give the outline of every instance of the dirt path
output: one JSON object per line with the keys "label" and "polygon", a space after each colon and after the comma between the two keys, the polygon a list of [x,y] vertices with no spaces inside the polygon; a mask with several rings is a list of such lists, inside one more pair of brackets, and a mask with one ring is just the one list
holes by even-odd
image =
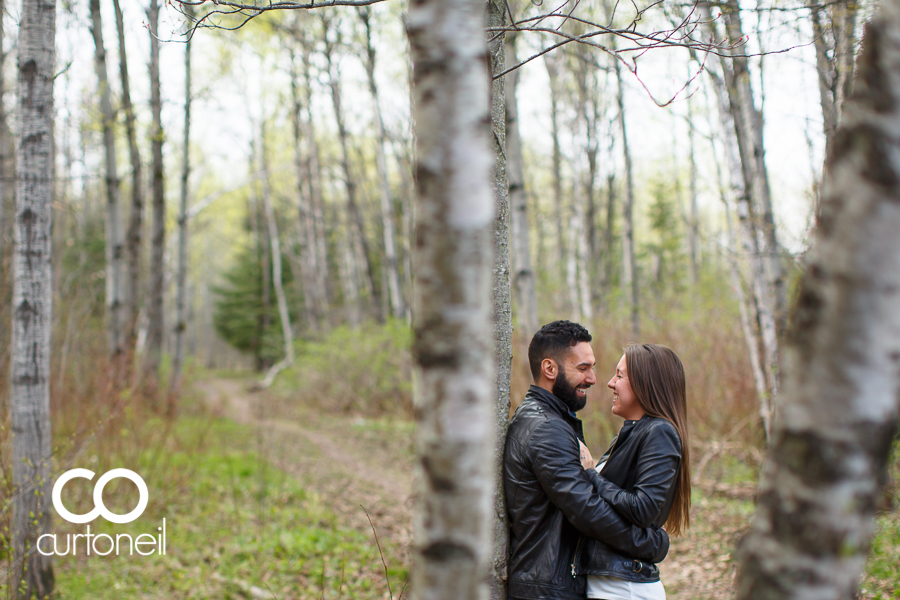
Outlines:
{"label": "dirt path", "polygon": [[[325,415],[311,410],[299,413],[288,411],[267,393],[250,391],[247,381],[217,378],[194,384],[205,396],[210,407],[217,413],[256,428],[267,458],[276,466],[300,480],[337,514],[342,524],[370,534],[371,530],[363,505],[376,527],[380,541],[388,546],[398,560],[408,565],[408,549],[411,541],[412,473],[413,456],[410,429],[398,431],[358,417]],[[749,507],[726,499],[705,497],[694,506],[691,530],[688,535],[673,541],[669,557],[660,565],[669,600],[724,600],[732,596],[733,564],[731,558],[734,543],[748,522]]]}
{"label": "dirt path", "polygon": [[[294,416],[267,392],[250,391],[248,381],[216,378],[197,382],[194,387],[204,394],[210,408],[219,414],[255,428],[266,457],[275,466],[300,480],[336,514],[343,525],[371,534],[370,517],[376,529],[380,542],[396,554],[395,559],[408,564],[408,549],[411,539],[412,478],[411,433],[397,432],[358,417],[321,415],[311,411]],[[410,457],[396,456],[405,450]]]}

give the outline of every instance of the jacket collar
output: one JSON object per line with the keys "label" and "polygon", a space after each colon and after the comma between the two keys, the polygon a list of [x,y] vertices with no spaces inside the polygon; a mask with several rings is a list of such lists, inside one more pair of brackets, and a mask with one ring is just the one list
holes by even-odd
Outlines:
{"label": "jacket collar", "polygon": [[561,416],[568,419],[572,419],[580,422],[580,419],[558,398],[551,392],[544,389],[536,385],[532,384],[529,389],[526,395],[526,399],[531,398],[550,408]]}

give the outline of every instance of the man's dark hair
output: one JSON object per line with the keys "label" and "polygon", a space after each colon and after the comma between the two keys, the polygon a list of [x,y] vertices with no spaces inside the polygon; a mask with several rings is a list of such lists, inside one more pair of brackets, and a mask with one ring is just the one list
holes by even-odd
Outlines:
{"label": "man's dark hair", "polygon": [[572,347],[581,342],[592,342],[592,337],[586,328],[579,324],[564,320],[559,320],[544,325],[541,329],[536,332],[530,343],[528,351],[528,357],[532,374],[536,383],[539,379],[542,361],[547,358],[552,358],[561,368],[562,362]]}

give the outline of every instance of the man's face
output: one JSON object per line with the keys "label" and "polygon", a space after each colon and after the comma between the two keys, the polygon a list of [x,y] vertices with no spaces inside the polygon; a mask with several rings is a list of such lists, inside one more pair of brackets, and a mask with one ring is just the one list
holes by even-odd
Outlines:
{"label": "man's face", "polygon": [[552,393],[561,400],[573,411],[578,411],[586,405],[586,390],[597,382],[593,372],[595,361],[591,346],[586,342],[580,342],[571,349],[566,357],[559,366],[559,372],[553,384]]}

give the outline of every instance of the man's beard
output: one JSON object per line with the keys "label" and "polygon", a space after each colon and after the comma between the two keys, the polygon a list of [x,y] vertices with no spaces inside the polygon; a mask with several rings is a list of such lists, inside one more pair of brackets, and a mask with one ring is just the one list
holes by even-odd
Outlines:
{"label": "man's beard", "polygon": [[568,381],[565,376],[564,372],[561,368],[552,388],[552,393],[566,405],[571,411],[576,412],[585,407],[587,398],[586,395],[582,398],[578,397],[576,390]]}

